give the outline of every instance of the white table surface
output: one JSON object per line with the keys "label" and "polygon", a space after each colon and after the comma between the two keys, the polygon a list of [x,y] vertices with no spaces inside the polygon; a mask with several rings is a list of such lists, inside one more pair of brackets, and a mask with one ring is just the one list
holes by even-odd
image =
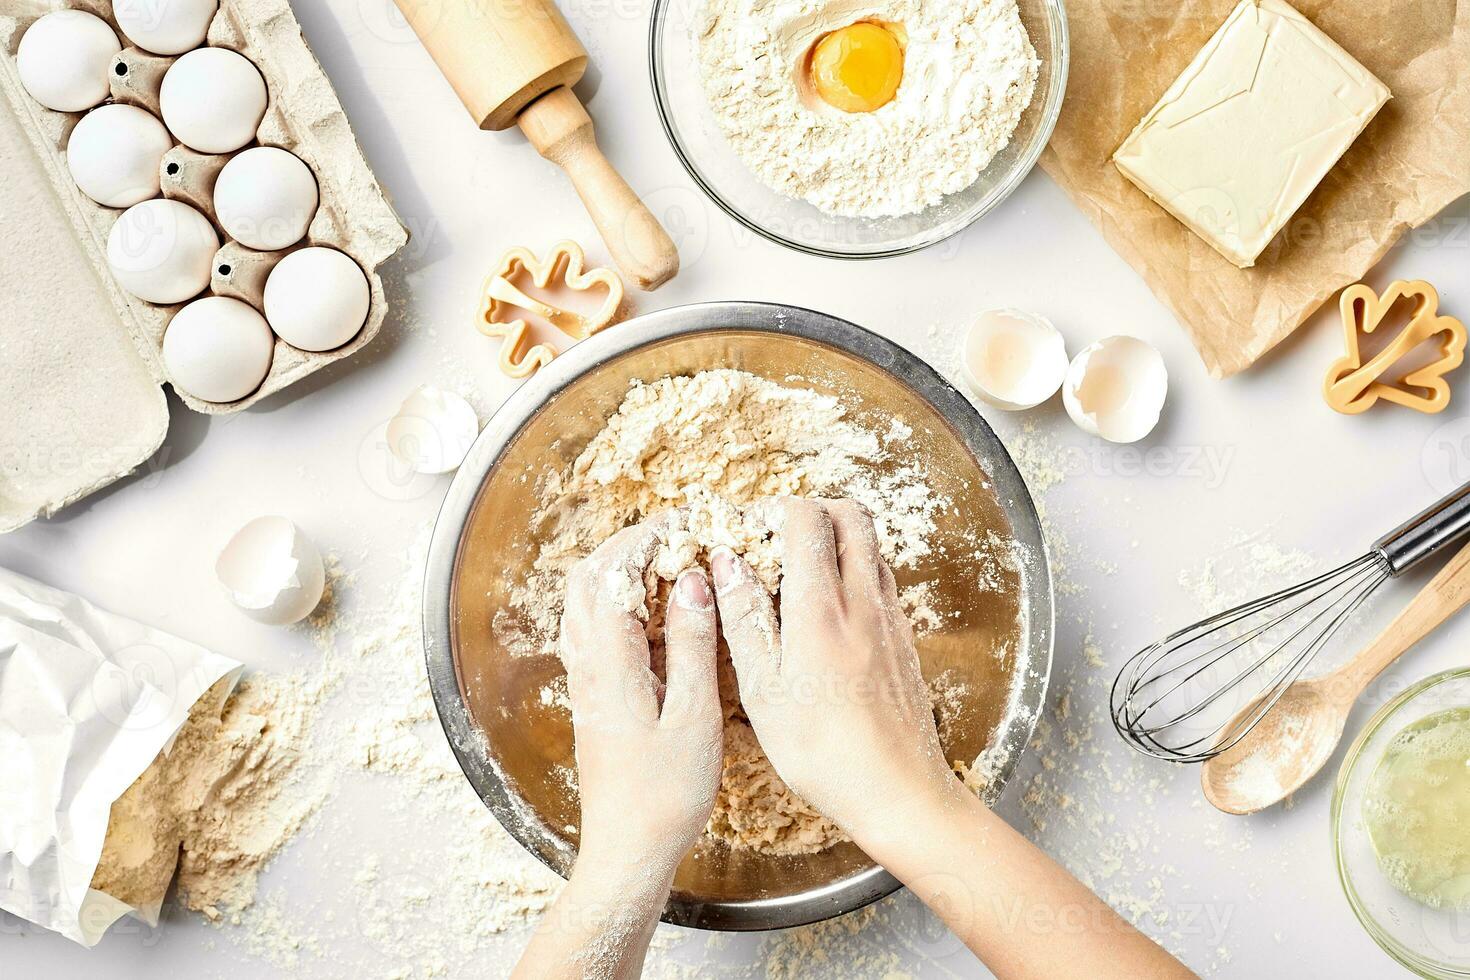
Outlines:
{"label": "white table surface", "polygon": [[[642,0],[583,0],[565,6],[598,65],[586,88],[605,151],[677,233],[684,266],[678,278],[655,294],[634,296],[639,311],[716,298],[773,300],[817,308],[878,330],[951,372],[956,325],[983,308],[1015,305],[1048,314],[1076,349],[1108,333],[1134,333],[1156,343],[1168,361],[1172,388],[1164,422],[1142,447],[1108,447],[1082,436],[1055,402],[1019,418],[985,412],[1037,480],[1060,581],[1055,669],[1038,748],[1028,754],[1001,807],[1015,823],[1198,970],[1219,976],[1302,975],[1377,977],[1399,972],[1360,929],[1342,897],[1329,856],[1330,778],[1317,778],[1287,807],[1246,819],[1221,817],[1201,802],[1195,772],[1137,758],[1112,732],[1103,709],[1114,669],[1129,652],[1220,602],[1346,558],[1470,471],[1470,423],[1460,402],[1438,419],[1387,406],[1357,419],[1332,414],[1319,395],[1322,374],[1342,345],[1334,317],[1323,313],[1247,375],[1227,382],[1210,380],[1174,319],[1046,177],[1035,172],[1001,208],[955,239],[917,255],[863,264],[832,261],[787,252],[738,227],[701,196],[675,160],[655,117],[644,58],[647,9]],[[172,400],[173,424],[164,447],[138,476],[0,541],[0,563],[236,657],[261,670],[310,670],[319,654],[307,634],[250,624],[228,607],[211,574],[216,548],[250,516],[287,513],[352,572],[341,627],[418,575],[407,555],[434,517],[447,477],[388,494],[360,451],[412,386],[432,381],[468,392],[486,416],[512,387],[494,369],[494,343],[476,335],[469,317],[482,276],[507,246],[575,237],[606,258],[571,188],[515,134],[479,134],[387,0],[316,0],[295,5],[309,40],[334,82],[368,156],[415,236],[388,282],[397,310],[371,348],[237,417],[206,419]],[[434,879],[438,854],[431,801],[402,800],[397,780],[346,776],[311,831],[288,847],[262,881],[261,894],[286,910],[271,934],[311,937],[293,957],[261,938],[265,926],[216,928],[174,909],[158,931],[123,922],[93,951],[0,916],[0,976],[28,978],[424,976],[425,953],[456,927],[420,904],[405,904],[399,925],[412,941],[392,946],[355,926],[354,870],[376,852]],[[987,975],[907,894],[815,950],[789,936],[716,937],[663,927],[657,959],[662,975],[879,977]],[[1463,199],[1387,257],[1371,278],[1424,278],[1439,285],[1446,311],[1470,319],[1470,201]],[[1348,731],[1406,683],[1464,660],[1470,622],[1444,628],[1370,690]],[[515,929],[445,957],[448,976],[506,974],[525,935]],[[1413,591],[1414,582],[1394,588],[1368,612],[1359,640]]]}

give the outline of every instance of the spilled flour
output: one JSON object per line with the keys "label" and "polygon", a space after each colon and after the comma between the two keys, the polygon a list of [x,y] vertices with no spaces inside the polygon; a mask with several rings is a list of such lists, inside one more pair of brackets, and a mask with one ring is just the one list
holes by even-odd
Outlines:
{"label": "spilled flour", "polygon": [[[613,416],[564,473],[553,474],[542,489],[543,513],[535,535],[541,544],[527,580],[511,592],[512,614],[498,625],[498,634],[521,652],[554,653],[563,604],[565,576],[573,565],[619,529],[674,507],[681,510],[630,605],[645,617],[657,660],[670,581],[695,562],[707,565],[711,551],[723,545],[744,556],[770,593],[780,585],[780,497],[852,497],[872,511],[882,554],[893,567],[910,569],[929,554],[935,512],[947,502],[929,489],[919,465],[893,462],[909,432],[897,422],[880,435],[852,419],[840,399],[804,388],[786,387],[738,370],[714,370],[633,385]],[[774,854],[812,853],[844,839],[839,829],[785,787],[761,749],[739,703],[734,675],[722,640],[720,678],[726,720],[724,771],[708,834],[730,846]],[[920,629],[940,620],[920,592],[910,594],[911,616]]]}
{"label": "spilled flour", "polygon": [[[363,977],[438,977],[534,919],[554,898],[562,880],[525,852],[493,818],[461,771],[437,721],[424,665],[420,585],[428,542],[427,534],[400,554],[394,582],[386,594],[352,597],[354,581],[335,556],[328,558],[329,591],[317,613],[292,632],[305,635],[316,657],[290,673],[250,672],[228,698],[223,683],[201,700],[171,747],[114,805],[104,852],[92,885],[125,900],[163,896],[177,863],[177,904],[224,928],[237,948],[284,970],[363,942],[372,959],[354,970]],[[269,876],[276,857],[312,838],[312,876],[351,883],[345,892],[307,900],[309,884],[285,884]],[[364,846],[361,834],[372,827],[388,831],[388,843]],[[404,849],[403,839],[424,837],[415,848]],[[432,872],[421,862],[432,849]]]}
{"label": "spilled flour", "polygon": [[186,907],[213,919],[234,918],[254,900],[257,877],[283,843],[296,835],[322,802],[321,794],[285,792],[295,779],[312,703],[302,687],[277,676],[261,675],[244,679],[231,696],[223,680],[196,705],[168,753],[160,756],[113,806],[103,852],[91,886],[132,904],[145,906],[162,898],[177,867],[180,902]]}

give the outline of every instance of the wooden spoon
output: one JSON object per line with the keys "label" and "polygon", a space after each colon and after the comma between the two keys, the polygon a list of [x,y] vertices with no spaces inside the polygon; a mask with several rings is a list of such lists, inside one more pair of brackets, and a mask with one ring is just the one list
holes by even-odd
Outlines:
{"label": "wooden spoon", "polygon": [[[1202,764],[1201,784],[1206,800],[1225,813],[1248,815],[1280,801],[1310,780],[1332,755],[1341,738],[1349,711],[1368,684],[1396,659],[1470,601],[1470,545],[1458,552],[1375,640],[1342,668],[1320,677],[1294,681],[1277,703],[1239,743]],[[1260,702],[1253,702],[1237,714],[1227,732],[1234,731]]]}

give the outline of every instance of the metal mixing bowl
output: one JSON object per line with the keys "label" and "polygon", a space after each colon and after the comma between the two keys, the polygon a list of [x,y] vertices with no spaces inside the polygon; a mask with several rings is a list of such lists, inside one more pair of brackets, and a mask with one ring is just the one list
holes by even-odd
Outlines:
{"label": "metal mixing bowl", "polygon": [[[930,486],[953,501],[936,519],[936,557],[922,568],[899,571],[899,584],[932,581],[938,606],[956,611],[941,629],[918,640],[926,677],[946,673],[967,692],[942,720],[941,735],[950,758],[970,761],[988,749],[991,800],[1005,785],[1039,715],[1050,670],[1053,618],[1052,589],[1039,520],[1025,485],[1005,449],[969,402],[922,360],[894,344],[848,322],[804,309],[759,303],[714,303],[669,309],[636,318],[574,346],[512,395],[486,426],[451,484],[434,530],[426,576],[424,622],[429,679],[440,717],[461,766],[488,807],[518,841],[557,873],[568,874],[576,854],[577,801],[565,777],[575,767],[569,713],[541,696],[542,688],[563,673],[555,655],[512,655],[503,644],[509,592],[536,556],[537,478],[570,463],[621,402],[630,383],[724,366],[836,394],[850,406],[854,417],[885,431],[896,416],[912,427],[911,446],[891,466],[923,461]],[[899,883],[849,843],[812,855],[776,857],[705,842],[681,865],[663,919],[673,923],[713,929],[768,929],[804,924],[849,912],[894,891]],[[976,555],[976,536],[989,531],[1013,539],[1017,561],[1000,567]]]}

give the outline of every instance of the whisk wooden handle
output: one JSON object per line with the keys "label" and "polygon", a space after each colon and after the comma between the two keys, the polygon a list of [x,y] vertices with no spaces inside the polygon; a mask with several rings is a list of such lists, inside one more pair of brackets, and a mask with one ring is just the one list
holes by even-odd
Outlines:
{"label": "whisk wooden handle", "polygon": [[1470,602],[1470,544],[1460,550],[1408,604],[1380,635],[1351,661],[1336,671],[1330,689],[1332,696],[1346,706],[1354,702],[1371,681],[1406,651]]}

